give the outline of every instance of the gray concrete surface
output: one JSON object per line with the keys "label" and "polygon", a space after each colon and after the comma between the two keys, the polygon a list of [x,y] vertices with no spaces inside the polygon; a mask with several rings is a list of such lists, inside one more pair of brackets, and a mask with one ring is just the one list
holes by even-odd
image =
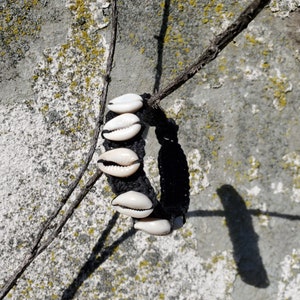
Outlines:
{"label": "gray concrete surface", "polygon": [[[274,1],[216,59],[186,84],[162,102],[163,109],[180,125],[180,142],[187,156],[190,170],[191,201],[187,222],[183,228],[165,237],[153,237],[141,232],[133,233],[131,220],[123,216],[117,217],[109,204],[113,197],[104,175],[77,209],[59,236],[44,253],[35,260],[8,295],[7,299],[227,299],[300,299],[300,139],[299,135],[300,61],[300,2],[296,0]],[[108,49],[110,16],[106,1],[0,1],[1,30],[0,81],[0,158],[1,162],[0,189],[0,287],[22,261],[42,223],[59,203],[60,198],[77,173],[89,148]],[[109,98],[128,92],[151,93],[155,85],[164,86],[197,57],[215,35],[224,29],[250,1],[170,1],[170,11],[164,16],[164,1],[119,1],[119,32]],[[155,189],[159,192],[159,182],[156,161],[158,146],[151,129],[147,138],[146,170]],[[94,159],[80,186],[95,172],[97,158],[103,150],[100,139]],[[164,35],[163,51],[157,49],[157,37],[160,33]],[[161,80],[155,81],[158,60],[162,68]]]}

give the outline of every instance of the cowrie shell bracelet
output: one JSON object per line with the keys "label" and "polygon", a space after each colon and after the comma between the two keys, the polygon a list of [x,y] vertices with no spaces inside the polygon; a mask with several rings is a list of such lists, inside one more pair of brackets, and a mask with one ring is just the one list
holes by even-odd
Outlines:
{"label": "cowrie shell bracelet", "polygon": [[[109,111],[106,115],[106,122],[103,128],[102,135],[106,152],[100,155],[98,163],[101,170],[107,175],[108,181],[113,191],[118,196],[112,201],[113,209],[134,219],[134,228],[155,235],[166,235],[183,226],[185,222],[185,217],[189,204],[189,174],[186,158],[177,138],[178,127],[172,119],[168,119],[160,108],[155,109],[148,106],[147,101],[149,95],[125,94],[109,101],[108,106]],[[153,188],[143,169],[143,159],[145,155],[145,142],[142,136],[146,126],[154,126],[157,139],[161,146],[158,156],[158,164],[160,176],[161,196],[159,202]]]}

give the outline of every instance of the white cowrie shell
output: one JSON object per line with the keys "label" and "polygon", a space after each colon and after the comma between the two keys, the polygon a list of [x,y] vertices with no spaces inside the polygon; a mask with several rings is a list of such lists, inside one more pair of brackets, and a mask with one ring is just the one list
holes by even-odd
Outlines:
{"label": "white cowrie shell", "polygon": [[109,101],[108,105],[108,109],[116,113],[122,114],[123,113],[131,113],[135,112],[140,109],[143,105],[143,101],[142,97],[136,94],[128,93],[130,94],[125,94],[115,98]]}
{"label": "white cowrie shell", "polygon": [[130,191],[119,195],[112,202],[113,207],[114,205],[115,210],[121,213],[134,218],[144,218],[150,215],[153,211],[152,204],[151,200],[145,195],[139,192],[134,191]]}
{"label": "white cowrie shell", "polygon": [[103,128],[103,137],[106,139],[114,141],[122,141],[127,140],[135,136],[141,129],[140,119],[134,114],[130,113],[124,113],[112,119],[105,124]]}
{"label": "white cowrie shell", "polygon": [[135,223],[134,226],[135,229],[141,230],[147,233],[154,235],[166,235],[170,233],[172,228],[171,229],[171,225],[169,221],[165,219],[151,218],[147,218],[140,220]]}
{"label": "white cowrie shell", "polygon": [[135,152],[129,149],[125,148],[118,148],[105,152],[99,156],[99,167],[101,171],[107,174],[118,177],[127,177],[135,173],[138,169],[140,165],[138,161],[139,159]]}

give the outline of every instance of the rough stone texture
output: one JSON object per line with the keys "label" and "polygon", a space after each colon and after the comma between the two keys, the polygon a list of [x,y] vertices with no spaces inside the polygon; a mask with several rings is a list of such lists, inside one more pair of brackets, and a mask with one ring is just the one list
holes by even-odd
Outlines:
{"label": "rough stone texture", "polygon": [[[113,198],[104,175],[77,209],[57,239],[25,272],[6,299],[279,299],[300,299],[300,139],[299,135],[300,21],[299,0],[274,1],[210,64],[185,85],[162,102],[163,109],[180,125],[180,142],[187,156],[190,168],[191,202],[186,225],[169,236],[155,237],[131,230],[131,219],[114,214],[109,201]],[[59,203],[59,199],[76,175],[89,148],[108,49],[110,16],[106,1],[38,1],[0,1],[1,40],[0,67],[0,160],[0,221],[0,286],[4,283],[22,261],[42,223]],[[216,33],[222,31],[245,7],[250,1],[144,1],[140,6],[134,1],[119,1],[119,33],[109,98],[128,92],[145,93],[169,82],[201,53]],[[147,155],[145,166],[154,187],[159,192],[159,183],[156,159],[158,145],[151,130],[147,138]],[[94,159],[80,186],[93,174],[98,156],[103,150],[100,140]],[[164,36],[163,48],[157,48],[159,34]],[[161,78],[157,76],[156,67],[159,61],[162,68]],[[170,11],[163,10],[169,2]]]}

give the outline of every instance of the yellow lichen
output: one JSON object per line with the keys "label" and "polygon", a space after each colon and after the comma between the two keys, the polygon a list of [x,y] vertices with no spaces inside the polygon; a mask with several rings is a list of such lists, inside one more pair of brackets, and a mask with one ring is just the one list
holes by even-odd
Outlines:
{"label": "yellow lichen", "polygon": [[247,173],[249,181],[251,181],[255,179],[259,178],[259,174],[258,172],[260,167],[260,163],[254,156],[250,156],[248,159],[249,165],[250,163],[250,168]]}
{"label": "yellow lichen", "polygon": [[188,238],[192,236],[192,232],[188,229],[186,229],[182,231],[182,234],[183,238]]}
{"label": "yellow lichen", "polygon": [[165,295],[163,293],[159,293],[159,298],[160,300],[164,300],[165,299]]}
{"label": "yellow lichen", "polygon": [[213,135],[209,135],[207,136],[210,141],[214,141],[215,140],[215,136]]}
{"label": "yellow lichen", "polygon": [[177,7],[178,9],[178,11],[182,12],[184,9],[184,5],[182,3],[178,3]]}
{"label": "yellow lichen", "polygon": [[300,174],[298,174],[294,176],[293,179],[293,187],[297,189],[300,189]]}
{"label": "yellow lichen", "polygon": [[266,49],[262,51],[262,53],[264,56],[268,56],[270,53],[271,52],[267,49]]}
{"label": "yellow lichen", "polygon": [[41,106],[40,111],[43,113],[45,113],[49,111],[49,104],[47,103],[42,107]]}
{"label": "yellow lichen", "polygon": [[144,54],[145,50],[145,48],[143,47],[140,48],[140,53],[143,54]]}
{"label": "yellow lichen", "polygon": [[140,268],[149,266],[149,262],[145,260],[144,260],[140,262],[139,265]]}
{"label": "yellow lichen", "polygon": [[256,37],[248,33],[244,35],[246,36],[245,37],[248,42],[253,45],[260,44],[260,43],[256,38]]}
{"label": "yellow lichen", "polygon": [[50,259],[52,262],[56,260],[56,256],[54,251],[51,251],[50,255]]}
{"label": "yellow lichen", "polygon": [[270,68],[270,64],[266,62],[263,62],[261,65],[262,68],[265,69],[269,69]]}
{"label": "yellow lichen", "polygon": [[221,3],[220,3],[216,5],[215,10],[216,13],[221,13],[223,9],[223,6],[225,6]]}
{"label": "yellow lichen", "polygon": [[290,171],[292,175],[292,180],[293,188],[297,194],[296,190],[300,189],[300,153],[299,155],[298,151],[294,151],[285,155],[283,158],[284,163],[283,164],[283,168]]}
{"label": "yellow lichen", "polygon": [[251,202],[250,200],[245,200],[245,202],[246,208],[250,208],[252,203]]}
{"label": "yellow lichen", "polygon": [[62,96],[62,94],[60,93],[55,93],[54,96],[55,99],[63,97]]}
{"label": "yellow lichen", "polygon": [[224,260],[226,258],[222,255],[216,255],[212,257],[212,263],[215,264],[219,262],[220,261]]}
{"label": "yellow lichen", "polygon": [[93,235],[95,231],[95,228],[92,227],[88,229],[88,233],[89,235]]}
{"label": "yellow lichen", "polygon": [[195,0],[189,0],[189,4],[193,7],[196,7],[197,1]]}
{"label": "yellow lichen", "polygon": [[[51,55],[49,54],[45,55],[45,63],[43,68],[39,69],[35,76],[37,87],[46,80],[52,95],[51,99],[57,99],[57,104],[54,104],[54,109],[59,106],[60,113],[65,115],[69,118],[63,118],[56,122],[51,123],[59,128],[59,132],[64,135],[74,135],[82,131],[91,132],[92,123],[89,121],[95,117],[94,100],[95,90],[99,90],[99,86],[102,80],[102,63],[104,62],[106,49],[104,48],[103,37],[98,26],[95,22],[94,17],[88,2],[81,0],[75,0],[69,6],[75,22],[71,28],[72,31],[66,43],[62,44],[59,50],[52,51]],[[76,109],[76,114],[71,113],[69,109]],[[48,79],[53,77],[53,73],[56,79],[48,82]],[[100,79],[94,81],[95,77]],[[58,104],[62,101],[62,105]]]}
{"label": "yellow lichen", "polygon": [[287,103],[286,93],[289,91],[287,80],[288,79],[284,76],[275,76],[273,77],[269,77],[270,82],[271,83],[266,86],[266,91],[268,91],[272,93],[273,103],[276,109],[280,111],[282,110],[286,107]]}

